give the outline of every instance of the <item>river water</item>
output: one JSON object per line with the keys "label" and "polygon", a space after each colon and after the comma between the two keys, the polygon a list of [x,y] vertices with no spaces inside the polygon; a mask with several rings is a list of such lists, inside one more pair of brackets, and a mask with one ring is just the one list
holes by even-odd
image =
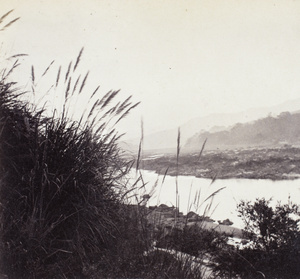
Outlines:
{"label": "river water", "polygon": [[[192,211],[210,216],[213,220],[223,220],[228,218],[234,223],[233,226],[243,228],[243,223],[236,210],[238,203],[242,200],[253,201],[257,198],[261,198],[272,199],[271,205],[276,205],[279,200],[282,203],[286,203],[290,197],[291,201],[300,205],[300,179],[294,180],[286,180],[276,181],[261,179],[224,179],[216,180],[212,183],[212,179],[197,178],[193,176],[179,176],[177,179],[179,202],[179,210],[185,214],[190,211]],[[165,204],[169,206],[176,205],[176,177],[168,176],[159,175],[153,172],[142,170],[143,182],[147,184],[135,193],[139,199],[145,194],[150,194],[151,197],[146,205],[154,205]],[[135,171],[133,177],[137,174]]]}

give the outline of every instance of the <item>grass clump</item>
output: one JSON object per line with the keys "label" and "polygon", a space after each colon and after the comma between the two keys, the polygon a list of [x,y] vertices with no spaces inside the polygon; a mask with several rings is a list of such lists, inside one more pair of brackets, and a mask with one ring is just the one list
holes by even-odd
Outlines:
{"label": "grass clump", "polygon": [[[13,278],[89,278],[98,271],[100,263],[105,262],[105,254],[112,253],[116,248],[115,241],[119,234],[119,225],[121,221],[120,208],[123,193],[126,187],[123,180],[125,174],[129,171],[131,162],[124,161],[117,144],[118,136],[114,130],[108,130],[106,117],[120,119],[133,107],[129,99],[109,108],[109,104],[118,92],[113,90],[95,102],[84,121],[84,116],[78,121],[69,120],[67,109],[71,80],[67,71],[65,101],[61,115],[54,112],[49,117],[44,108],[39,109],[34,105],[24,100],[24,93],[16,89],[14,82],[9,82],[4,75],[0,81],[0,140],[1,170],[0,177],[1,259],[1,272]],[[87,78],[85,78],[77,90],[81,93]]]}

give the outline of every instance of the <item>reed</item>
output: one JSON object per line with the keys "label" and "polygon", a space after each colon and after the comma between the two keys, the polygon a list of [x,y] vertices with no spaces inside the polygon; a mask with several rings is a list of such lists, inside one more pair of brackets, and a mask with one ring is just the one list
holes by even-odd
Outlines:
{"label": "reed", "polygon": [[[15,18],[11,20],[3,26],[0,30],[1,31],[3,31],[9,27],[21,18],[19,17],[17,18]],[[1,15],[0,22],[0,27],[2,24],[7,18],[14,10],[11,10],[9,11],[2,16]]]}

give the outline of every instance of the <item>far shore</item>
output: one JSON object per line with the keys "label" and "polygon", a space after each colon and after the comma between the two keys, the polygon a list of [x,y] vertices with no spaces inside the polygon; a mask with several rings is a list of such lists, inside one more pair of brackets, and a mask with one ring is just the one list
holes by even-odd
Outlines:
{"label": "far shore", "polygon": [[300,148],[289,147],[287,148],[242,149],[240,150],[221,150],[205,151],[200,157],[199,153],[182,154],[177,161],[177,156],[169,154],[162,154],[159,156],[147,156],[142,161],[141,168],[146,170],[153,171],[161,175],[167,174],[171,176],[194,176],[198,178],[217,179],[257,179],[280,180],[291,180],[300,179]]}
{"label": "far shore", "polygon": [[[295,180],[300,179],[300,174],[284,174],[286,173],[280,174],[259,174],[257,175],[252,173],[248,173],[244,172],[245,173],[227,174],[221,174],[215,173],[215,175],[205,174],[196,174],[192,172],[191,173],[187,172],[180,172],[179,170],[178,175],[175,170],[169,170],[166,174],[173,177],[178,176],[193,176],[197,178],[214,179],[254,179],[252,180],[259,179],[264,179],[276,181],[279,180]],[[159,170],[155,170],[143,169],[146,170],[152,171],[160,175],[165,175],[165,172]]]}

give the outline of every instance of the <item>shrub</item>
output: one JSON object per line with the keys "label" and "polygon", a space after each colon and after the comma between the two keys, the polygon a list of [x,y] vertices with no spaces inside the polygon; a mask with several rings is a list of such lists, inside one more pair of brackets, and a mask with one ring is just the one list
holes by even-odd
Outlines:
{"label": "shrub", "polygon": [[[249,238],[251,246],[240,251],[240,255],[248,261],[253,266],[256,271],[260,271],[268,278],[300,278],[300,269],[299,265],[300,259],[300,233],[298,224],[300,220],[299,215],[299,209],[297,205],[289,201],[288,203],[283,205],[279,203],[273,209],[270,205],[270,200],[258,199],[253,203],[242,201],[238,206],[238,210],[245,223],[245,236]],[[250,274],[241,269],[239,272],[245,276]]]}

